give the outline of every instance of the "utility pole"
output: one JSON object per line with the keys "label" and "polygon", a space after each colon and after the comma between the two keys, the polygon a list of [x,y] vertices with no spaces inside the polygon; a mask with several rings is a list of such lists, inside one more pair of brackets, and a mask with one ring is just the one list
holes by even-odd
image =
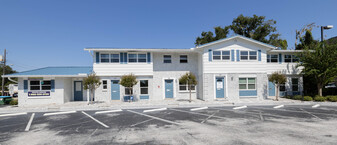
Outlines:
{"label": "utility pole", "polygon": [[4,96],[4,77],[3,77],[5,74],[6,60],[6,49],[4,49],[4,53],[3,64],[3,68],[2,81],[2,94],[0,95]]}

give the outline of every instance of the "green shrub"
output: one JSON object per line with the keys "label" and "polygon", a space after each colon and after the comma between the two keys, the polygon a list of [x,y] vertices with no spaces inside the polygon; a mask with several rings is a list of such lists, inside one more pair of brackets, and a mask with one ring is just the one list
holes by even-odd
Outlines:
{"label": "green shrub", "polygon": [[315,96],[314,100],[318,102],[323,102],[327,99],[325,97],[321,96],[317,96],[319,95]]}
{"label": "green shrub", "polygon": [[294,98],[292,99],[297,100],[302,100],[302,96],[300,95],[296,95],[292,97]]}
{"label": "green shrub", "polygon": [[337,102],[337,96],[328,96],[326,97],[328,101],[335,102]]}
{"label": "green shrub", "polygon": [[285,98],[290,99],[292,99],[292,96],[285,96]]}
{"label": "green shrub", "polygon": [[303,99],[305,101],[312,101],[314,99],[310,96],[304,96]]}
{"label": "green shrub", "polygon": [[18,100],[16,99],[14,99],[10,101],[10,105],[18,105]]}

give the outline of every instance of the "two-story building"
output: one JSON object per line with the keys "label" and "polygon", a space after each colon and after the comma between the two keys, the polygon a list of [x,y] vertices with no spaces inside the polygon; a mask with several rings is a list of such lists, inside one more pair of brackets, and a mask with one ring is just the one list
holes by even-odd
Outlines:
{"label": "two-story building", "polygon": [[176,100],[189,98],[189,91],[186,85],[179,82],[179,78],[187,72],[191,72],[197,76],[198,84],[197,86],[192,87],[192,99],[199,99],[207,101],[222,100],[227,100],[233,102],[247,98],[254,98],[258,100],[266,99],[269,96],[275,96],[275,87],[272,83],[268,81],[268,76],[274,72],[281,72],[287,76],[287,82],[280,87],[280,95],[301,95],[303,88],[303,80],[300,73],[301,69],[296,67],[298,59],[294,54],[300,51],[290,50],[280,50],[275,47],[252,39],[237,35],[232,37],[223,39],[193,48],[179,49],[151,48],[85,48],[84,50],[89,52],[93,58],[94,62],[92,67],[49,67],[7,75],[4,77],[17,77],[19,81],[19,106],[43,104],[60,104],[72,101],[86,101],[90,92],[83,90],[83,80],[88,74],[94,73],[101,78],[101,85],[95,92],[94,96],[96,101],[123,101],[125,96],[130,95],[128,90],[119,84],[121,76],[133,73],[137,77],[138,83],[132,90],[135,101],[140,101],[163,100],[167,99]]}

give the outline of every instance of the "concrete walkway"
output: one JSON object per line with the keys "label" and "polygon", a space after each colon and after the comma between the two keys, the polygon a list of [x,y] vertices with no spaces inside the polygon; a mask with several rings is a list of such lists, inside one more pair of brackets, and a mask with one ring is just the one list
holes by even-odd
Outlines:
{"label": "concrete walkway", "polygon": [[274,101],[274,99],[270,98],[263,100],[258,100],[255,98],[250,98],[248,99],[242,99],[239,101],[231,102],[224,100],[205,101],[201,100],[193,100],[191,103],[187,100],[165,100],[151,101],[145,100],[147,101],[127,102],[116,101],[106,102],[94,102],[93,104],[89,104],[89,106],[87,102],[70,102],[60,105],[52,104],[40,106],[32,106],[26,107],[8,106],[0,107],[0,114],[5,113],[28,112],[62,111],[85,110],[93,110],[116,109],[132,109],[155,108],[164,108],[162,107],[169,108],[189,107],[220,106],[241,106],[245,105],[249,106],[262,105],[310,105],[317,104],[331,106],[337,106],[337,103],[331,102],[316,102],[308,101],[304,102],[297,100],[293,100],[282,98],[279,99],[279,101]]}

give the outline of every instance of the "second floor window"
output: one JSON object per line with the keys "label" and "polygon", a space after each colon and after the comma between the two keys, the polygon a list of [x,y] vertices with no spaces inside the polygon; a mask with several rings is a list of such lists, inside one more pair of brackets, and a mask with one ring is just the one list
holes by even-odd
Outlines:
{"label": "second floor window", "polygon": [[213,51],[213,60],[230,60],[230,51]]}
{"label": "second floor window", "polygon": [[243,60],[257,60],[257,51],[241,51],[240,54],[240,59]]}
{"label": "second floor window", "polygon": [[294,55],[284,55],[284,61],[289,63],[294,62],[294,63],[299,61],[298,57]]}
{"label": "second floor window", "polygon": [[188,63],[188,56],[186,55],[180,55],[180,63]]}
{"label": "second floor window", "polygon": [[128,62],[131,63],[136,63],[137,61],[137,54],[128,54]]}
{"label": "second floor window", "polygon": [[109,54],[101,54],[101,62],[104,63],[109,63]]}
{"label": "second floor window", "polygon": [[113,54],[109,55],[111,56],[111,63],[119,63],[119,58],[120,60],[119,55],[120,54]]}
{"label": "second floor window", "polygon": [[171,59],[171,55],[165,55],[163,56],[164,60],[163,62],[166,63],[171,63],[172,62]]}
{"label": "second floor window", "polygon": [[140,54],[135,53],[132,53],[128,54],[128,62],[131,63],[138,63],[136,62],[141,63],[145,63],[147,61],[146,58],[146,54],[138,53]]}
{"label": "second floor window", "polygon": [[278,55],[269,55],[268,53],[267,57],[267,61],[268,63],[272,62],[273,63],[277,63],[278,61]]}
{"label": "second floor window", "polygon": [[240,59],[243,60],[248,60],[248,51],[241,51],[240,54]]}

